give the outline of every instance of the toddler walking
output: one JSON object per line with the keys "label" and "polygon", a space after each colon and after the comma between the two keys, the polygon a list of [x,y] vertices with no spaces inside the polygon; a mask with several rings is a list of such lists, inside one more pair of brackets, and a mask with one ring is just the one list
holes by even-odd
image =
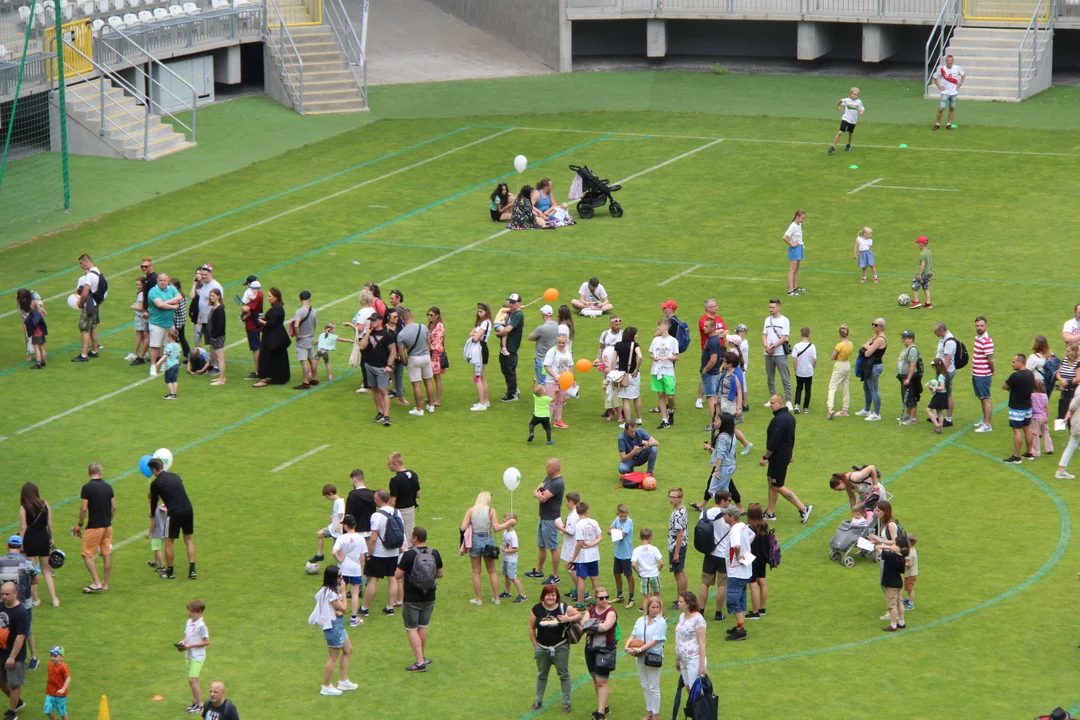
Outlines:
{"label": "toddler walking", "polygon": [[1055,452],[1048,424],[1048,400],[1043,379],[1036,375],[1034,383],[1034,391],[1031,396],[1032,410],[1032,454],[1038,458],[1043,451],[1050,456]]}
{"label": "toddler walking", "polygon": [[162,397],[166,400],[177,400],[178,377],[181,353],[181,347],[178,341],[179,335],[175,328],[170,328],[166,334],[166,343],[162,350],[162,355],[154,367],[158,368],[164,364],[164,378],[167,386],[168,394]]}
{"label": "toddler walking", "polygon": [[857,260],[862,273],[860,283],[865,283],[867,279],[867,268],[869,267],[873,272],[873,282],[878,283],[879,281],[876,269],[875,258],[872,248],[873,243],[872,236],[872,230],[869,226],[864,226],[857,236],[853,250],[853,259]]}
{"label": "toddler walking", "polygon": [[[147,561],[148,566],[156,573],[166,572],[167,568],[163,560],[162,552],[164,545],[164,540],[167,536],[169,523],[166,505],[160,501],[151,520],[151,525],[145,536],[150,540],[150,549],[153,554],[152,559]],[[148,492],[148,500],[153,496]]]}
{"label": "toddler walking", "polygon": [[533,387],[534,401],[534,409],[533,416],[529,423],[529,433],[527,439],[528,442],[532,442],[534,438],[534,430],[537,425],[542,426],[546,433],[548,446],[553,444],[551,432],[550,414],[551,414],[550,408],[553,398],[546,393],[544,386],[535,383]]}
{"label": "toddler walking", "polygon": [[919,571],[917,551],[915,547],[917,540],[916,534],[908,534],[909,554],[906,560],[904,576],[904,592],[907,596],[904,600],[904,610],[912,610],[915,608],[915,597],[914,590]]}

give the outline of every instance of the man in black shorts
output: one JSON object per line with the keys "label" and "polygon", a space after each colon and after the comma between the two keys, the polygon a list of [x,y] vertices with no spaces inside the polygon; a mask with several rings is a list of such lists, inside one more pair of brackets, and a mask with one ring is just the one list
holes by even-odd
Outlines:
{"label": "man in black shorts", "polygon": [[795,418],[789,413],[782,396],[773,393],[768,402],[774,416],[768,425],[766,452],[759,464],[768,467],[767,476],[768,480],[769,502],[765,517],[769,521],[776,520],[775,505],[780,494],[799,510],[801,523],[806,524],[813,509],[813,505],[804,505],[793,492],[785,487],[787,470],[793,456],[796,424]]}
{"label": "man in black shorts", "polygon": [[150,486],[150,530],[154,525],[154,513],[160,499],[166,505],[168,517],[168,535],[165,539],[165,550],[166,570],[159,575],[163,579],[175,579],[173,563],[174,559],[174,541],[183,533],[186,552],[189,562],[189,579],[196,580],[196,554],[193,536],[193,508],[187,495],[181,478],[175,474],[164,471],[162,460],[154,458],[149,461],[149,466],[154,476]]}

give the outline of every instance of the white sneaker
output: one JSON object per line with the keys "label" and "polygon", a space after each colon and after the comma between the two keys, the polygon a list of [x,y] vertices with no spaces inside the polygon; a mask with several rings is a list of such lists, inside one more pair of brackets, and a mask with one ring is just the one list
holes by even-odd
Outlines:
{"label": "white sneaker", "polygon": [[1075,475],[1071,474],[1064,470],[1058,470],[1055,474],[1054,478],[1061,479],[1075,479]]}
{"label": "white sneaker", "polygon": [[[698,409],[703,409],[703,400],[702,398],[698,398],[695,403],[695,407]],[[130,358],[133,359],[135,358]]]}
{"label": "white sneaker", "polygon": [[974,424],[975,427],[983,426],[984,424],[982,420],[978,420],[980,421],[976,421]]}
{"label": "white sneaker", "polygon": [[435,411],[435,406],[433,405],[427,405],[425,410],[429,413],[434,413]]}
{"label": "white sneaker", "polygon": [[855,416],[864,417],[872,414],[870,411],[866,410],[859,410],[854,413]]}
{"label": "white sneaker", "polygon": [[767,402],[765,403],[764,403],[763,407],[769,408],[771,403]]}
{"label": "white sneaker", "polygon": [[984,425],[980,424],[973,432],[980,433],[987,433],[992,432],[992,426]]}
{"label": "white sneaker", "polygon": [[786,401],[786,406],[789,411],[793,411],[793,406],[791,402],[789,400],[787,403]]}
{"label": "white sneaker", "polygon": [[129,353],[125,356],[124,360],[129,362],[135,360],[137,356],[133,353]]}
{"label": "white sneaker", "polygon": [[488,408],[487,404],[478,403],[473,405],[470,409],[472,411],[486,411]]}
{"label": "white sneaker", "polygon": [[156,365],[155,364],[151,364],[149,372],[149,377],[154,377],[158,376],[158,369]]}
{"label": "white sneaker", "polygon": [[643,426],[644,422],[642,418],[638,418],[636,422],[636,425],[639,427]]}
{"label": "white sneaker", "polygon": [[883,418],[878,414],[872,413],[865,417],[865,421],[879,421]]}
{"label": "white sneaker", "polygon": [[346,680],[342,680],[337,683],[337,689],[343,691],[353,691],[358,689],[358,685],[350,681]]}
{"label": "white sneaker", "polygon": [[332,686],[321,686],[320,691],[320,695],[325,696],[338,696],[342,695],[342,690],[339,689]]}
{"label": "white sneaker", "polygon": [[409,415],[421,417],[425,414],[424,410],[419,408],[415,408],[408,411]]}

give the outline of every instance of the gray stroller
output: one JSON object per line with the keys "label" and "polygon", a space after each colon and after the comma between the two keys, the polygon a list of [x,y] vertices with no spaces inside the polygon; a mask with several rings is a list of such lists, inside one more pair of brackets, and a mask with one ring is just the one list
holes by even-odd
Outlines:
{"label": "gray stroller", "polygon": [[830,560],[841,562],[848,569],[855,565],[854,555],[857,550],[863,557],[874,558],[874,551],[862,550],[857,547],[857,540],[877,532],[877,522],[873,521],[862,525],[855,524],[849,519],[841,522],[830,542]]}

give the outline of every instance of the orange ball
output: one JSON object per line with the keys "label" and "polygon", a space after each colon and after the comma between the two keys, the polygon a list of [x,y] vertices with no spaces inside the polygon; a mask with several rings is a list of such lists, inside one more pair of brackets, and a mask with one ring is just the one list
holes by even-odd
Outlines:
{"label": "orange ball", "polygon": [[575,379],[573,373],[569,371],[564,371],[559,377],[559,382],[560,388],[564,391],[569,390],[575,383]]}
{"label": "orange ball", "polygon": [[593,365],[592,361],[583,358],[576,361],[576,369],[580,372],[585,373],[592,369]]}
{"label": "orange ball", "polygon": [[548,302],[555,302],[559,297],[559,293],[557,289],[553,288],[548,288],[543,294],[543,299]]}

